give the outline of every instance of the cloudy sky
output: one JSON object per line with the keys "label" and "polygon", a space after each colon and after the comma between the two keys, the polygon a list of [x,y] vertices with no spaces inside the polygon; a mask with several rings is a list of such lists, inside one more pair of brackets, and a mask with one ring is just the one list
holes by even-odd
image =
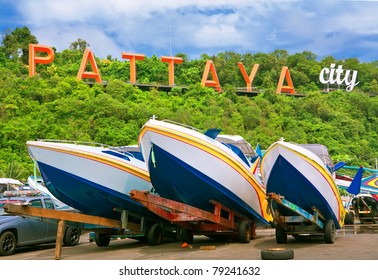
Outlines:
{"label": "cloudy sky", "polygon": [[69,48],[70,44],[80,38],[86,40],[97,57],[104,58],[109,54],[114,58],[121,58],[121,52],[141,53],[149,57],[184,53],[191,59],[199,58],[201,54],[217,54],[221,52],[232,51],[240,54],[261,52],[268,53],[278,49],[285,49],[291,54],[308,50],[318,55],[318,59],[331,54],[338,59],[349,58],[358,58],[361,62],[378,60],[378,1],[318,0],[155,0],[33,0],[0,0],[0,31],[3,35],[7,29],[12,31],[17,27],[27,26],[36,37],[40,44],[57,47],[58,52]]}

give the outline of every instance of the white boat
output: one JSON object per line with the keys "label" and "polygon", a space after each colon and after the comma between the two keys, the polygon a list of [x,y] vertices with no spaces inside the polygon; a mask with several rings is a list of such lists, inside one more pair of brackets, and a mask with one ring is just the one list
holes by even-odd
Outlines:
{"label": "white boat", "polygon": [[285,199],[300,207],[309,213],[313,213],[313,207],[317,208],[325,220],[333,220],[337,230],[343,226],[344,220],[346,214],[340,194],[331,172],[330,159],[327,148],[322,145],[313,144],[307,145],[299,145],[281,140],[272,144],[266,151],[261,163],[261,167],[262,179],[266,187],[266,193],[274,193],[285,197]]}
{"label": "white boat", "polygon": [[147,169],[145,163],[126,151],[120,151],[105,145],[99,145],[81,144],[51,140],[49,141],[29,141],[26,143],[30,157],[36,162],[46,187],[53,196],[60,201],[86,214],[110,218],[120,219],[120,210],[127,210],[133,213],[147,215],[152,215],[145,207],[131,199],[129,194],[132,189],[147,191],[151,191],[152,187]]}
{"label": "white boat", "polygon": [[221,130],[208,131],[204,134],[190,127],[168,121],[163,121],[151,119],[142,126],[139,138],[139,145],[147,164],[153,187],[160,196],[199,208],[203,210],[213,212],[214,206],[210,201],[218,201],[223,205],[252,220],[267,224],[270,217],[266,211],[265,187],[260,183],[257,174],[252,173],[253,165],[250,160],[243,155],[238,148],[230,144],[223,143],[215,139]]}
{"label": "white boat", "polygon": [[[358,191],[358,193],[367,194],[371,194],[378,195],[378,171],[374,169],[364,168],[363,169],[363,170],[367,169],[369,172],[373,171],[374,173],[368,176],[362,178],[361,181],[360,187]],[[335,179],[336,183],[339,187],[348,191],[348,187],[349,188],[352,181],[353,181],[354,177],[353,178],[347,175],[336,174]],[[347,168],[354,169],[358,169],[361,167],[345,167]]]}
{"label": "white boat", "polygon": [[10,178],[0,178],[0,198],[2,197],[4,192],[7,191],[14,191],[21,190],[24,184],[20,181],[16,179]]}

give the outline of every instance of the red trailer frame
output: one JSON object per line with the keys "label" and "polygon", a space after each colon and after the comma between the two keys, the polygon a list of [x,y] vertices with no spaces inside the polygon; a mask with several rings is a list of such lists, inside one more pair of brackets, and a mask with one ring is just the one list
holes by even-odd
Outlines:
{"label": "red trailer frame", "polygon": [[216,201],[210,201],[214,206],[213,213],[179,202],[158,196],[145,191],[131,190],[130,197],[134,200],[142,204],[152,212],[165,219],[180,226],[182,231],[178,236],[181,240],[189,243],[193,243],[193,235],[205,235],[212,238],[223,237],[238,238],[243,243],[249,243],[251,239],[256,238],[256,226],[254,221],[245,217]]}

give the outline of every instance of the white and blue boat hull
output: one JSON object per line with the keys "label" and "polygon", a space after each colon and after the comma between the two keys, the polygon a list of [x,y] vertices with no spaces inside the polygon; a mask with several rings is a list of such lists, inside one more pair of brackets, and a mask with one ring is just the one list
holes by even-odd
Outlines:
{"label": "white and blue boat hull", "polygon": [[136,190],[151,191],[151,185],[147,169],[144,162],[131,157],[119,157],[102,152],[109,149],[98,147],[93,147],[71,144],[37,141],[29,141],[27,144],[30,156],[36,161],[46,186],[49,191],[58,199],[68,205],[86,214],[110,218],[119,219],[121,210],[127,210],[133,213],[138,214],[153,216],[144,206],[131,199],[129,195],[130,191],[134,189]]}
{"label": "white and blue boat hull", "polygon": [[250,167],[233,153],[230,149],[218,141],[190,129],[161,121],[151,120],[143,126],[139,139],[139,143],[147,163],[153,187],[160,196],[187,204],[208,211],[214,211],[214,206],[210,201],[216,201],[244,216],[268,225],[266,209],[264,189],[250,171]]}
{"label": "white and blue boat hull", "polygon": [[[322,215],[326,220],[330,219],[334,221],[335,225],[338,229],[342,227],[345,215],[345,211],[335,182],[330,172],[322,161],[314,154],[308,150],[295,144],[289,143],[282,141],[278,141],[268,148],[262,160],[261,167],[262,177],[265,184],[267,193],[274,193],[282,196],[287,200],[306,211],[310,213],[314,212],[313,207],[317,208]],[[280,210],[283,215],[290,213],[283,207]]]}

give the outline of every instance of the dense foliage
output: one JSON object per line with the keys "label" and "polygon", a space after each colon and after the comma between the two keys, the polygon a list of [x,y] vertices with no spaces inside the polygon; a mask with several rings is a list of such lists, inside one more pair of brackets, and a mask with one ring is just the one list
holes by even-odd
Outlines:
{"label": "dense foliage", "polygon": [[[38,75],[29,78],[27,60],[23,55],[15,55],[15,49],[24,50],[25,42],[18,39],[28,37],[31,43],[37,43],[27,28],[7,33],[0,48],[0,175],[24,179],[33,172],[33,163],[27,153],[25,144],[27,140],[44,139],[57,139],[91,141],[115,145],[136,144],[140,128],[154,114],[160,119],[169,119],[203,129],[218,127],[228,134],[240,134],[254,146],[259,143],[263,150],[280,138],[299,143],[320,143],[327,146],[335,162],[342,160],[351,165],[362,165],[373,168],[378,154],[378,97],[372,97],[371,93],[378,92],[378,62],[362,63],[355,59],[342,60],[343,68],[358,70],[360,82],[353,92],[338,90],[326,94],[321,92],[323,88],[318,79],[319,71],[333,63],[342,63],[329,56],[318,62],[314,53],[306,52],[290,55],[281,49],[270,54],[238,54],[230,52],[221,53],[216,56],[203,55],[200,59],[191,60],[183,54],[176,55],[184,58],[184,63],[175,66],[175,86],[169,93],[153,89],[144,91],[129,83],[129,63],[108,57],[103,59],[96,58],[105,85],[76,80],[86,42],[80,39],[68,49],[55,53],[54,63],[37,66]],[[168,66],[155,56],[137,62],[137,83],[150,84],[168,84]],[[254,97],[236,95],[236,87],[246,86],[237,65],[240,60],[248,70],[256,63],[261,64],[253,85],[264,91]],[[297,91],[305,93],[304,98],[274,94],[282,66],[288,66]],[[222,93],[201,85],[200,82],[207,58],[213,60],[222,86]]]}

